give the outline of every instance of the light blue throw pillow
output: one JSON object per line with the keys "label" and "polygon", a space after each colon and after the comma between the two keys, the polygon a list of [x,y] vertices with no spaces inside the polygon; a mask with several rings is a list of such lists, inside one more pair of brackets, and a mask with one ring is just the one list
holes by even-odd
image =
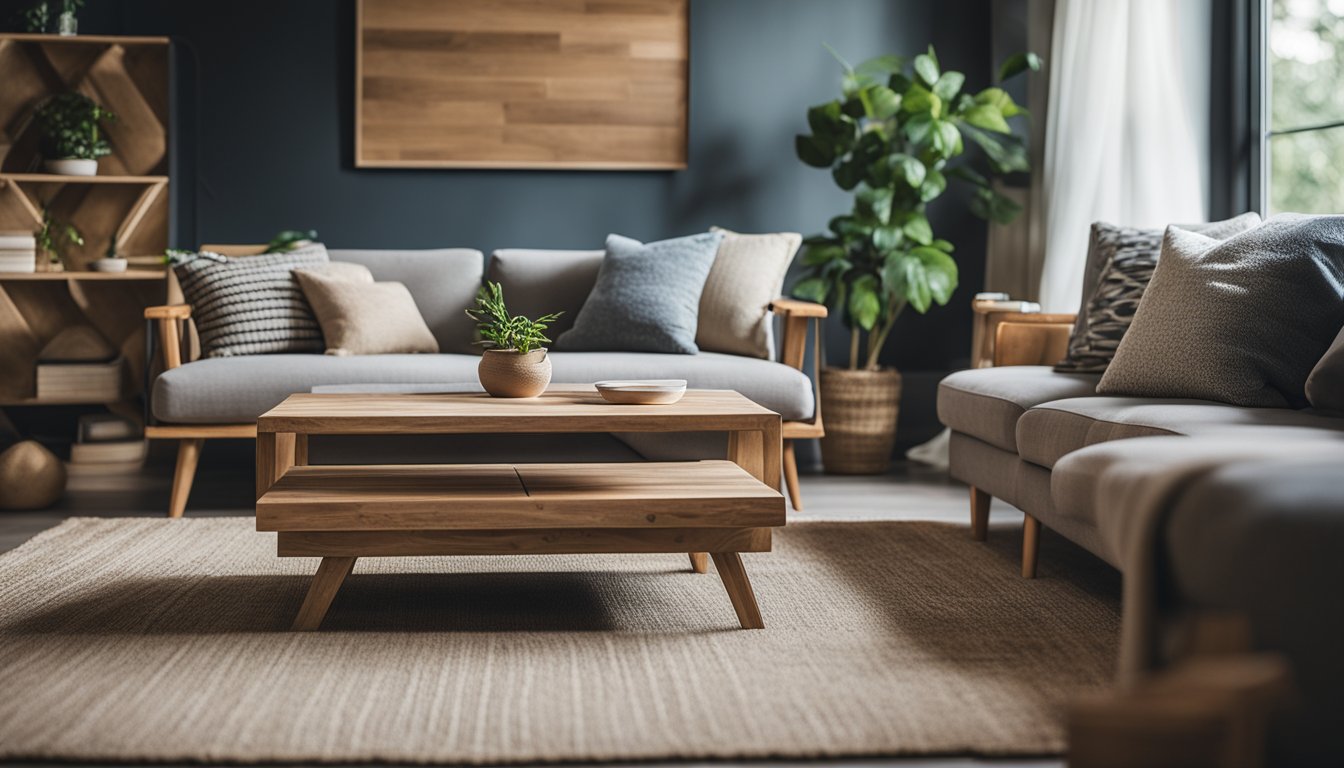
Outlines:
{"label": "light blue throw pillow", "polygon": [[614,234],[609,236],[596,284],[576,318],[573,327],[557,338],[556,349],[572,351],[643,351],[694,355],[699,350],[695,342],[700,298],[723,235],[717,231],[645,244]]}

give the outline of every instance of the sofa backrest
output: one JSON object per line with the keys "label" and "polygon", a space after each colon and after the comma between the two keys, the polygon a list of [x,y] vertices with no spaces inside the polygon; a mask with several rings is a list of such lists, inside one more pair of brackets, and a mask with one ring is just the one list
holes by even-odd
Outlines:
{"label": "sofa backrest", "polygon": [[561,310],[565,313],[549,328],[548,335],[552,340],[573,326],[575,318],[595,285],[605,250],[498,249],[492,253],[486,279],[500,284],[508,307],[512,313],[532,318]]}
{"label": "sofa backrest", "polygon": [[443,352],[476,353],[480,349],[472,343],[475,324],[464,312],[474,304],[484,270],[484,254],[478,250],[461,248],[420,250],[382,250],[330,249],[329,256],[332,261],[352,262],[366,266],[377,281],[396,281],[406,285],[415,301],[420,312]]}

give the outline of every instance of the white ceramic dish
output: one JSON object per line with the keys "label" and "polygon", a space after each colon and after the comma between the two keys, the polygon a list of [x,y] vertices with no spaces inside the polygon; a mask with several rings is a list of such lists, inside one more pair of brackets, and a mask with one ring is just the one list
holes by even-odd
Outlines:
{"label": "white ceramic dish", "polygon": [[125,259],[113,258],[101,258],[92,262],[91,266],[94,271],[103,272],[126,272],[128,263]]}
{"label": "white ceramic dish", "polygon": [[687,387],[687,380],[609,380],[598,382],[594,385],[603,398],[610,402],[618,404],[638,404],[647,405],[675,403],[683,397]]}

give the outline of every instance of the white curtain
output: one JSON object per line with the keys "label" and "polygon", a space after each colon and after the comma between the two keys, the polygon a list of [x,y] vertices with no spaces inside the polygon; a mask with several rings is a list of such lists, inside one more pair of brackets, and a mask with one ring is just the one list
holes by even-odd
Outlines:
{"label": "white curtain", "polygon": [[1204,110],[1208,106],[1192,96],[1189,80],[1183,75],[1176,6],[1183,0],[1056,0],[1050,57],[1047,62],[1050,80],[1043,171],[1045,257],[1039,298],[1046,312],[1073,312],[1079,310],[1089,225],[1098,219],[1125,226],[1163,227],[1170,223],[1206,220],[1200,158],[1206,143],[1192,128],[1191,110]]}

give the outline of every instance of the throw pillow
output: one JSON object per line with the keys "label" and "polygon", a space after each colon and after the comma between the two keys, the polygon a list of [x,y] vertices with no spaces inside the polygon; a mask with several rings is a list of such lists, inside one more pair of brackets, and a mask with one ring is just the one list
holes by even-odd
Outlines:
{"label": "throw pillow", "polygon": [[326,264],[312,267],[303,267],[296,269],[296,272],[316,273],[328,277],[355,282],[368,283],[376,282],[368,266],[351,262],[331,261]]}
{"label": "throw pillow", "polygon": [[642,351],[688,354],[696,354],[697,317],[702,292],[723,235],[715,232],[645,244],[617,235],[609,235],[596,284],[575,319],[574,326],[556,339],[556,349],[579,351]]}
{"label": "throw pillow", "polygon": [[422,317],[410,293],[404,284],[396,282],[376,282],[346,279],[317,271],[297,270],[295,275],[321,327],[328,355],[358,355],[412,353],[437,353],[440,348]]}
{"label": "throw pillow", "polygon": [[[1129,326],[1158,260],[1163,236],[1163,230],[1123,227],[1097,221],[1091,227],[1082,301],[1069,342],[1066,359],[1054,367],[1057,372],[1102,373],[1114,356],[1115,350]],[[1261,221],[1258,214],[1251,212],[1223,221],[1201,224],[1175,226],[1222,240],[1258,225]]]}
{"label": "throw pillow", "polygon": [[1305,407],[1305,383],[1309,373],[1322,357],[1344,321],[1344,216],[1309,216],[1285,214],[1225,241],[1170,226],[1165,237],[1160,261],[1131,325],[1098,387],[1098,394],[1203,399],[1251,407]]}
{"label": "throw pillow", "polygon": [[554,339],[574,325],[575,319],[595,285],[605,252],[601,250],[498,249],[492,252],[485,280],[501,284],[507,306],[512,313],[530,318],[562,311],[561,316],[551,325],[547,335]]}
{"label": "throw pillow", "polygon": [[768,309],[769,303],[781,295],[785,275],[801,243],[802,236],[796,233],[742,234],[715,227],[710,231],[721,233],[723,238],[705,284],[700,301],[696,344],[702,350],[769,359],[774,357],[773,325]]}
{"label": "throw pillow", "polygon": [[1313,408],[1337,414],[1344,414],[1344,329],[1343,327],[1326,352],[1313,368],[1308,376],[1305,387],[1305,395]]}
{"label": "throw pillow", "polygon": [[322,352],[322,333],[293,275],[295,268],[321,266],[330,262],[322,244],[312,244],[287,253],[237,257],[232,258],[212,252],[180,253],[173,257],[173,268],[186,300],[192,307],[193,320],[200,338],[202,357],[223,357],[254,354]]}

